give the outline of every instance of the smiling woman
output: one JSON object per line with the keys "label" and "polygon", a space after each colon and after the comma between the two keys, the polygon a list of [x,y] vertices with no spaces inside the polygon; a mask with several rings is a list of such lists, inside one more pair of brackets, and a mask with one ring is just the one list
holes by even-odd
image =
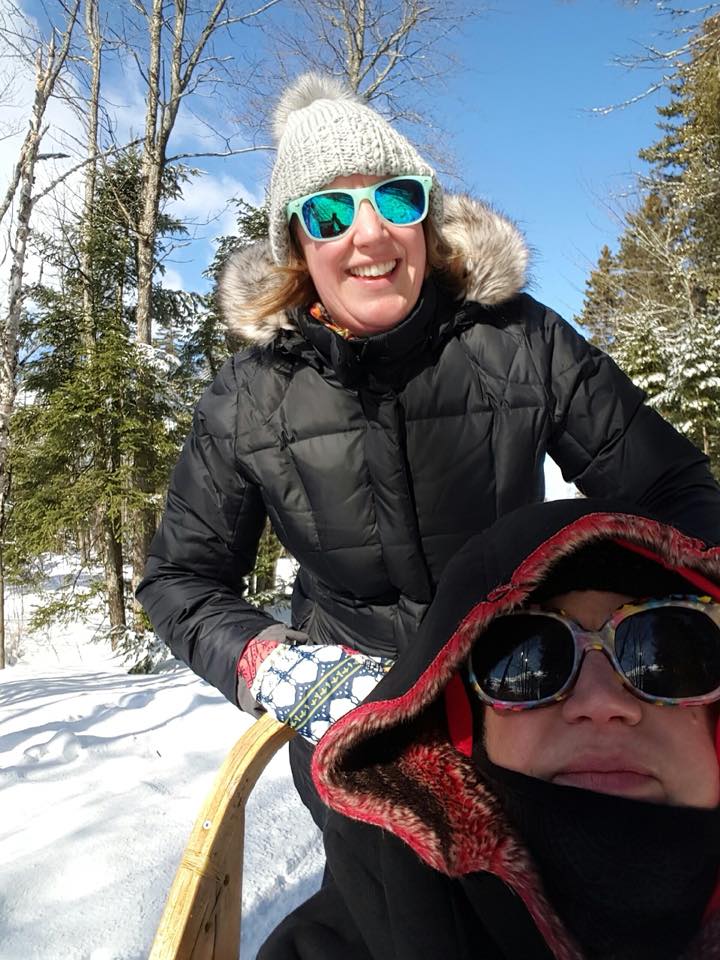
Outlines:
{"label": "smiling woman", "polygon": [[[240,706],[257,713],[267,710],[302,733],[290,745],[296,784],[319,822],[326,816],[309,778],[311,748],[334,721],[359,703],[416,637],[445,566],[470,538],[511,509],[543,499],[543,459],[548,453],[586,495],[617,495],[659,511],[712,539],[720,539],[720,494],[702,455],[643,403],[643,396],[613,363],[552,311],[523,292],[529,251],[517,227],[485,205],[466,196],[445,196],[435,170],[408,140],[368,104],[335,79],[307,73],[284,92],[275,115],[277,154],[269,190],[269,240],[240,251],[227,264],[218,292],[226,323],[249,347],[228,360],[196,410],[193,427],[173,476],[165,512],[138,593],[158,633],[178,656]],[[299,563],[289,627],[249,604],[241,596],[268,517],[285,548]]]}

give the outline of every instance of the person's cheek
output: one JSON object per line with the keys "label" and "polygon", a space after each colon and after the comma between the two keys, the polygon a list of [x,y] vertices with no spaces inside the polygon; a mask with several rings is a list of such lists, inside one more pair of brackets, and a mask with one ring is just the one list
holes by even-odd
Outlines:
{"label": "person's cheek", "polygon": [[[684,734],[676,736],[674,756],[677,770],[682,772],[677,776],[673,769],[667,768],[668,778],[672,784],[669,801],[712,809],[720,804],[720,711],[717,706],[680,708],[684,714],[686,722]],[[676,714],[665,714],[673,719]]]}
{"label": "person's cheek", "polygon": [[533,733],[533,723],[529,713],[520,713],[500,712],[487,707],[484,720],[485,734],[484,744],[488,758],[497,765],[529,775],[535,775],[533,759],[537,746]]}

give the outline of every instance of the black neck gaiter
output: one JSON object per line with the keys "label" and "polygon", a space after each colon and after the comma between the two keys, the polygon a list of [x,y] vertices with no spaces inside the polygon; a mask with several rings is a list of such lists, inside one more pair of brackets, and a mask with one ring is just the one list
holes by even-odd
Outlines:
{"label": "black neck gaiter", "polygon": [[700,928],[703,914],[714,888],[720,863],[720,811],[648,803],[547,782],[499,767],[481,755],[474,758],[478,768],[528,848],[538,868],[548,898],[589,960],[676,960]]}

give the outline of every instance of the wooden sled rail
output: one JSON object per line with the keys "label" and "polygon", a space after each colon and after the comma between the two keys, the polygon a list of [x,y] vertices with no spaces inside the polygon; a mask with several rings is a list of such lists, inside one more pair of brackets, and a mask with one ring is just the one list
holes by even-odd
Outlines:
{"label": "wooden sled rail", "polygon": [[227,756],[194,826],[175,876],[148,960],[235,960],[239,955],[245,815],[245,806],[250,793],[264,768],[277,750],[295,736],[292,729],[265,715],[243,734]]}

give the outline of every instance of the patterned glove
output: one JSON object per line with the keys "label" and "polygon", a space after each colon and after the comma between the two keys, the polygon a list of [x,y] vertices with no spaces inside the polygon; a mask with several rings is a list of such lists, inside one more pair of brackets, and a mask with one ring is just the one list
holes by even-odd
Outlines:
{"label": "patterned glove", "polygon": [[309,741],[317,743],[330,726],[334,722],[358,705],[374,688],[393,663],[393,659],[363,655],[340,645],[327,646],[306,644],[295,646],[283,644],[278,646],[263,659],[249,688],[255,699],[280,721],[289,725]]}

